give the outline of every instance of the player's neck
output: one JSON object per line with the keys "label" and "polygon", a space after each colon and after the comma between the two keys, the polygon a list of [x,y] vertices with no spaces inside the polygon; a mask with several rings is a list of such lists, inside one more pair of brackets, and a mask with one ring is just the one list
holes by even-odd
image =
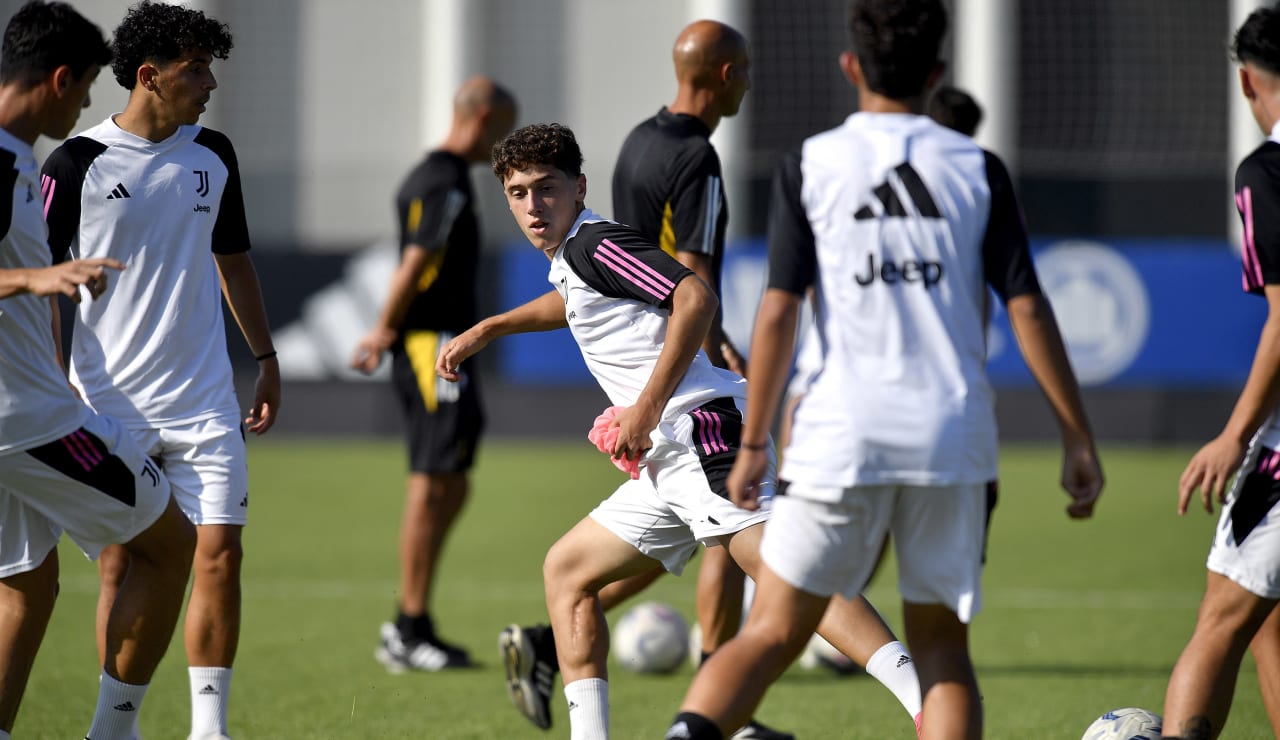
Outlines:
{"label": "player's neck", "polygon": [[716,110],[714,95],[704,90],[688,89],[681,87],[674,102],[667,106],[668,111],[675,114],[683,114],[692,116],[702,121],[710,131],[714,132],[722,117]]}
{"label": "player's neck", "polygon": [[901,99],[892,98],[871,91],[864,87],[859,90],[859,108],[860,112],[874,113],[923,114],[925,105],[924,95]]}
{"label": "player's neck", "polygon": [[160,142],[173,135],[183,123],[168,115],[160,108],[132,95],[123,112],[113,115],[112,119],[117,126],[126,132],[153,142]]}
{"label": "player's neck", "polygon": [[21,141],[33,146],[39,137],[42,127],[35,100],[30,91],[11,86],[0,86],[0,128]]}

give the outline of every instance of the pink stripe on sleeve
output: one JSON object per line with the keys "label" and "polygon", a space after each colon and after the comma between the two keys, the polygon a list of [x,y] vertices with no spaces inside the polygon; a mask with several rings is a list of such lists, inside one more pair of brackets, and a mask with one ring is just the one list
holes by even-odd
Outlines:
{"label": "pink stripe on sleeve", "polygon": [[603,239],[593,257],[603,262],[620,275],[647,292],[663,301],[674,287],[674,283],[640,260],[607,239]]}
{"label": "pink stripe on sleeve", "polygon": [[44,208],[43,215],[47,222],[47,219],[56,187],[56,180],[47,175],[42,175],[41,182],[42,195],[44,199]]}
{"label": "pink stripe on sleeve", "polygon": [[92,470],[92,465],[86,460],[74,439],[74,434],[64,437],[60,440],[69,453],[82,467],[86,471]]}
{"label": "pink stripe on sleeve", "polygon": [[1261,288],[1263,284],[1263,277],[1255,243],[1251,188],[1246,185],[1236,197],[1237,206],[1242,216],[1243,222],[1243,236],[1242,255],[1243,267],[1242,284],[1245,291]]}
{"label": "pink stripe on sleeve", "polygon": [[78,430],[71,435],[79,442],[86,458],[94,465],[101,463],[103,459],[102,453],[94,446],[92,438],[82,430]]}

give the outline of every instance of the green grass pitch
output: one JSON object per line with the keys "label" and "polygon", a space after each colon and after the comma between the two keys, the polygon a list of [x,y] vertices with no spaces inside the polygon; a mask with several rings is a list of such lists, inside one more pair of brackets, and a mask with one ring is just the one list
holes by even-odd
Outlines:
{"label": "green grass pitch", "polygon": [[[557,693],[551,733],[538,732],[507,704],[495,638],[506,623],[545,620],[539,567],[546,548],[620,482],[620,474],[584,440],[576,443],[487,443],[473,479],[473,497],[450,542],[436,598],[436,620],[446,638],[466,645],[483,663],[479,669],[438,674],[388,675],[372,658],[379,623],[391,615],[396,584],[396,544],[405,464],[399,442],[254,441],[251,447],[252,515],[245,537],[244,622],[231,699],[231,732],[239,740],[286,738],[567,738],[563,697]],[[1190,450],[1103,448],[1107,487],[1094,521],[1068,521],[1053,448],[1006,448],[985,579],[985,606],[972,628],[972,649],[983,693],[988,738],[1078,738],[1092,719],[1109,709],[1135,705],[1161,712],[1167,676],[1193,626],[1214,519],[1199,510],[1182,519],[1175,515],[1175,485]],[[29,685],[14,734],[27,738],[81,738],[91,718],[98,676],[92,633],[97,571],[76,550],[63,545],[61,597]],[[888,692],[867,677],[843,678],[793,667],[768,694],[758,718],[807,738],[912,738],[912,724]],[[671,676],[637,676],[615,669],[611,685],[614,738],[661,738],[691,678],[687,666]],[[141,725],[146,738],[182,738],[188,731],[188,684],[180,630],[145,699]],[[1245,664],[1225,738],[1271,738],[1251,661]],[[648,594],[693,618],[693,578],[663,578]],[[867,592],[896,630],[901,620],[891,562]]]}

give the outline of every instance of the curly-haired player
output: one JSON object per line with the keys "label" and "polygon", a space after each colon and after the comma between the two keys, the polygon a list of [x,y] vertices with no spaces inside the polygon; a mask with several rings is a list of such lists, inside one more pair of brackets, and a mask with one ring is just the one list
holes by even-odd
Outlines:
{"label": "curly-haired player", "polygon": [[[226,135],[196,125],[217,84],[210,65],[228,55],[233,41],[226,26],[191,8],[145,1],[132,6],[114,33],[114,74],[130,94],[124,110],[62,144],[46,161],[50,244],[57,259],[78,248],[78,257],[111,257],[128,265],[109,299],[77,307],[69,376],[93,407],[118,417],[147,453],[159,461],[171,481],[174,497],[197,529],[194,581],[184,628],[192,701],[192,738],[226,736],[227,699],[240,628],[242,529],[247,520],[248,484],[244,430],[225,344],[220,293],[225,299],[260,367],[246,426],[257,435],[270,430],[281,402],[279,370],[253,264],[236,155]],[[99,642],[106,626],[106,611],[131,564],[126,552],[113,547],[100,558]]]}
{"label": "curly-haired player", "polygon": [[[693,272],[634,229],[600,217],[585,207],[586,179],[582,172],[582,155],[572,131],[558,124],[540,124],[516,130],[495,147],[493,161],[514,219],[530,243],[548,257],[550,291],[518,308],[483,320],[448,342],[438,357],[436,372],[448,381],[462,378],[459,365],[494,339],[514,333],[569,328],[591,372],[613,405],[624,407],[609,424],[618,435],[611,454],[640,463],[639,477],[626,481],[551,547],[543,564],[546,603],[554,636],[552,645],[532,636],[503,646],[529,656],[529,661],[507,665],[508,692],[540,727],[550,725],[551,664],[558,662],[563,677],[572,737],[585,740],[608,737],[607,627],[598,594],[604,585],[661,566],[679,575],[698,545],[724,546],[748,575],[758,574],[761,531],[769,512],[741,510],[725,497],[725,476],[739,450],[746,382],[741,376],[713,365],[701,347],[719,303],[713,290]],[[882,646],[887,629],[868,603],[858,596],[835,599],[821,627],[825,637],[860,663]],[[759,454],[772,459],[771,444],[759,442]]]}

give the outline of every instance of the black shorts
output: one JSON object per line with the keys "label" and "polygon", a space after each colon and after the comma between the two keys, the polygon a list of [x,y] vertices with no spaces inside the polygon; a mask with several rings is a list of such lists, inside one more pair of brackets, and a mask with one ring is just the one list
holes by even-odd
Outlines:
{"label": "black shorts", "polygon": [[461,381],[454,383],[438,378],[434,371],[437,342],[411,342],[409,351],[399,348],[392,351],[392,378],[394,388],[405,412],[410,469],[414,473],[453,473],[466,472],[472,467],[477,446],[484,427],[484,418],[477,375],[466,373]]}

